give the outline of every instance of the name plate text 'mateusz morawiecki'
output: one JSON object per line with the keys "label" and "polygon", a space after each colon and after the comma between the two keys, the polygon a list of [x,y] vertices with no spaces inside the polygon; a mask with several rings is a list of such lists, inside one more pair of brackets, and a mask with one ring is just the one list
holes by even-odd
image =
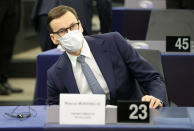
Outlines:
{"label": "name plate text 'mateusz morawiecki'", "polygon": [[90,94],[60,94],[60,103],[59,122],[61,124],[101,124],[105,124],[105,95],[97,94],[93,95],[95,94],[88,95]]}

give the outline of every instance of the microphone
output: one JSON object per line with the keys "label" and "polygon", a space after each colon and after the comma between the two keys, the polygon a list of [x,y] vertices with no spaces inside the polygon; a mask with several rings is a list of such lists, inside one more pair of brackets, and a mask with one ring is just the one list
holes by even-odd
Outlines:
{"label": "microphone", "polygon": [[15,114],[7,113],[3,113],[6,115],[10,117],[17,118],[21,118],[19,119],[24,118],[28,118],[32,115],[31,114],[30,112],[26,114],[24,113]]}
{"label": "microphone", "polygon": [[12,118],[16,118],[17,120],[17,118],[21,120],[23,119],[23,120],[28,118],[32,116],[35,117],[37,114],[36,110],[30,107],[29,105],[28,110],[28,111],[23,112],[15,111],[20,107],[18,106],[17,106],[14,108],[13,109],[11,112],[4,112],[4,115],[2,115],[6,118],[9,118],[7,117]]}

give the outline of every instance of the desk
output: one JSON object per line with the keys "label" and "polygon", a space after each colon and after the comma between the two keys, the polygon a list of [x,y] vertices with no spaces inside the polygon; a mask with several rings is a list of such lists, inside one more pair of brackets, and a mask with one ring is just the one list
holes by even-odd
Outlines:
{"label": "desk", "polygon": [[[153,118],[153,123],[149,124],[129,124],[119,123],[115,124],[97,125],[65,125],[51,124],[47,124],[45,123],[46,119],[46,110],[45,106],[31,106],[31,108],[35,109],[37,113],[36,117],[31,117],[27,119],[22,121],[17,119],[9,120],[3,117],[4,112],[10,112],[16,107],[12,106],[0,106],[0,130],[7,131],[41,131],[45,130],[52,131],[76,131],[80,130],[89,131],[112,131],[110,130],[119,131],[125,131],[129,130],[142,131],[148,131],[146,130],[153,131],[157,130],[170,131],[192,131],[194,128],[194,108],[192,107],[165,107],[154,113],[155,114]],[[21,106],[20,109],[24,110],[29,107],[25,106]]]}
{"label": "desk", "polygon": [[[12,118],[6,117],[4,115],[5,112],[10,113],[8,112],[12,112],[15,107],[16,106],[0,106],[0,130],[3,131],[44,131],[44,127],[46,118],[46,112],[44,106],[34,106],[30,108],[32,108],[37,111],[35,112],[37,113],[35,117],[31,117],[25,120],[20,120],[16,118]],[[20,106],[22,107],[18,107],[16,111],[19,112],[28,112],[29,110],[29,106]]]}
{"label": "desk", "polygon": [[150,9],[166,9],[166,0],[151,0],[147,1],[143,0],[124,0],[124,7],[127,8],[136,8],[143,9],[141,8]]}
{"label": "desk", "polygon": [[[194,106],[194,68],[193,70],[194,64],[194,53],[162,53],[162,61],[165,78],[166,80],[168,97],[179,106]],[[44,104],[45,101],[37,98],[42,98],[46,99],[47,95],[46,74],[47,69],[53,65],[53,64],[58,58],[58,57],[63,53],[57,50],[59,49],[53,49],[48,51],[40,53],[37,57],[37,83],[35,93],[36,104]]]}

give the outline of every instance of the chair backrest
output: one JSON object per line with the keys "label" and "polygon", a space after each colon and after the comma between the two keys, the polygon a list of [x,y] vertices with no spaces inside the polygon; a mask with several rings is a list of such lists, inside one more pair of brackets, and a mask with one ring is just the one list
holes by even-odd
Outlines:
{"label": "chair backrest", "polygon": [[190,36],[192,41],[194,40],[194,10],[184,10],[178,9],[180,10],[175,9],[171,9],[169,10],[153,10],[150,15],[149,23],[148,28],[146,35],[146,40],[154,40],[161,41],[166,40],[166,36]]}
{"label": "chair backrest", "polygon": [[157,69],[158,73],[160,73],[161,76],[164,77],[163,69],[161,61],[161,52],[159,50],[145,49],[137,49],[137,52],[149,62],[150,62],[150,63],[155,69],[156,71]]}

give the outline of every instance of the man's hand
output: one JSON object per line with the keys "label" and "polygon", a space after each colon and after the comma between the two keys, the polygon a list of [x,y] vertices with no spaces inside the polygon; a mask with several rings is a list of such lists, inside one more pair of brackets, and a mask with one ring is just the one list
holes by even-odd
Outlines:
{"label": "man's hand", "polygon": [[150,95],[146,95],[142,97],[142,101],[145,102],[149,102],[149,108],[154,108],[155,109],[156,108],[164,106],[163,105],[161,101],[155,97]]}

